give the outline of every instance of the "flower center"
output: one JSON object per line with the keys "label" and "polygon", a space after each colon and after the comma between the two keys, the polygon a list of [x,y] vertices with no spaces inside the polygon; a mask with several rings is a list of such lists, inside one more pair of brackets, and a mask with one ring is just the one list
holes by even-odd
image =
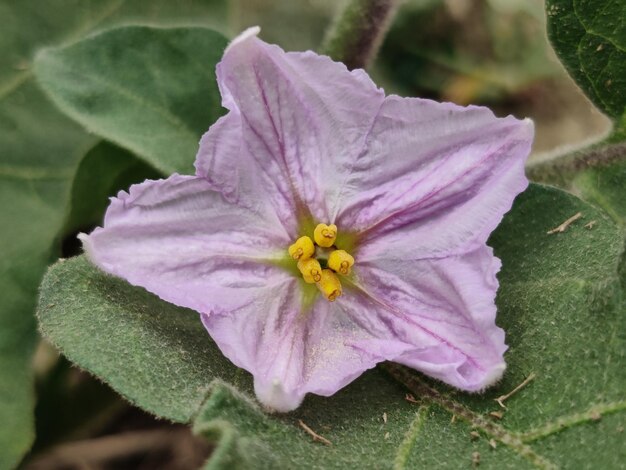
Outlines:
{"label": "flower center", "polygon": [[314,242],[309,236],[303,236],[297,239],[288,249],[289,255],[297,262],[297,266],[302,275],[305,282],[310,283],[315,283],[326,299],[332,302],[342,295],[342,287],[338,274],[346,276],[350,274],[351,268],[354,264],[354,258],[344,250],[337,249],[334,245],[337,235],[337,225],[318,224],[315,228],[313,236]]}

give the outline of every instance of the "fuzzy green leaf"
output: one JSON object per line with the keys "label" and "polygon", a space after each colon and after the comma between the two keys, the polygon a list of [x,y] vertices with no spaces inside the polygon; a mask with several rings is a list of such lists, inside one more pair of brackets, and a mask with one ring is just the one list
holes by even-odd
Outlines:
{"label": "fuzzy green leaf", "polygon": [[86,230],[101,223],[104,214],[110,202],[109,198],[115,195],[121,189],[126,189],[133,184],[142,182],[146,179],[159,179],[163,175],[140,159],[127,151],[107,142],[101,142],[92,148],[85,156],[77,169],[71,191],[70,210],[63,233],[72,233],[79,230]]}
{"label": "fuzzy green leaf", "polygon": [[[72,183],[80,162],[97,139],[59,111],[36,85],[33,74],[32,57],[37,49],[77,40],[102,28],[132,22],[166,25],[183,23],[221,26],[225,12],[223,0],[194,0],[181,3],[164,0],[139,0],[131,2],[112,0],[97,2],[86,0],[56,0],[44,2],[38,0],[0,1],[0,144],[0,243],[3,254],[0,263],[0,398],[0,469],[13,468],[33,441],[33,413],[34,399],[31,368],[32,355],[37,339],[34,311],[38,286],[47,265],[58,256],[61,236],[68,212]],[[206,95],[203,103],[213,103],[211,84],[201,83]],[[177,154],[177,161],[167,159],[160,167],[173,166],[184,158]],[[193,161],[195,150],[187,156],[188,167]],[[207,70],[212,70],[216,63],[205,63]],[[147,46],[136,42],[135,48]]]}
{"label": "fuzzy green leaf", "polygon": [[40,84],[62,110],[92,132],[137,154],[166,174],[174,172],[193,173],[192,157],[197,151],[199,138],[221,114],[220,99],[215,77],[215,65],[221,57],[227,42],[219,33],[203,28],[175,28],[164,30],[137,26],[110,30],[67,47],[43,50],[35,59],[35,73]]}
{"label": "fuzzy green leaf", "polygon": [[[556,52],[571,75],[591,100],[613,120],[614,128],[607,141],[613,144],[608,145],[604,142],[579,152],[531,165],[528,171],[534,180],[554,184],[569,190],[604,209],[626,232],[626,144],[622,141],[626,140],[626,22],[626,0],[547,0],[548,32]],[[626,257],[623,256],[620,270],[623,284],[626,289]]]}
{"label": "fuzzy green leaf", "polygon": [[[37,340],[36,325],[34,315],[38,286],[47,264],[53,261],[58,250],[57,237],[62,226],[70,186],[76,162],[94,140],[46,103],[32,82],[27,82],[14,89],[0,93],[0,190],[0,245],[2,249],[0,260],[0,364],[0,435],[0,469],[13,468],[32,443],[34,436],[34,388],[31,368],[32,356]],[[0,13],[0,24],[5,18]]]}
{"label": "fuzzy green leaf", "polygon": [[[617,144],[607,145],[600,144],[594,147],[549,161],[536,164],[527,168],[527,172],[532,180],[539,182],[548,183],[568,190],[603,209],[622,229],[626,235],[626,141]],[[626,253],[622,257],[620,271],[623,286],[626,290]],[[594,221],[589,219],[588,224],[594,225]]]}
{"label": "fuzzy green leaf", "polygon": [[550,39],[558,55],[571,75],[592,101],[614,121],[614,140],[626,139],[626,22],[626,2],[622,0],[546,0],[546,9],[548,20],[548,31]]}
{"label": "fuzzy green leaf", "polygon": [[620,159],[605,166],[603,165],[589,168],[577,174],[573,179],[571,183],[571,187],[586,199],[603,208],[626,232],[626,147],[623,147],[623,153]]}
{"label": "fuzzy green leaf", "polygon": [[[587,200],[602,208],[621,226],[622,230],[626,235],[626,147],[620,160],[605,166],[592,167],[582,172],[578,173],[571,183],[571,187]],[[621,259],[620,270],[622,286],[626,296],[626,245]],[[626,306],[624,312],[626,316]]]}
{"label": "fuzzy green leaf", "polygon": [[196,312],[165,303],[142,289],[134,287],[121,280],[102,274],[82,256],[60,261],[50,269],[41,286],[41,295],[38,314],[42,331],[70,360],[98,376],[135,404],[157,415],[178,422],[188,422],[201,404],[213,379],[217,377],[236,384],[238,370],[225,359],[207,336]]}
{"label": "fuzzy green leaf", "polygon": [[[73,361],[102,378],[130,400],[153,413],[178,421],[194,420],[194,431],[213,440],[218,447],[206,468],[467,468],[479,457],[481,468],[617,468],[623,460],[619,445],[624,427],[625,395],[623,298],[617,274],[617,261],[623,246],[622,232],[605,213],[558,189],[533,185],[518,200],[490,241],[503,261],[498,299],[498,323],[505,329],[510,348],[506,356],[509,366],[501,385],[481,396],[455,392],[412,371],[388,365],[368,373],[331,398],[309,396],[299,411],[285,416],[266,416],[250,397],[250,376],[229,365],[204,331],[196,313],[164,303],[151,294],[99,272],[83,258],[67,260],[51,267],[42,286],[39,314],[42,331]],[[506,411],[493,400],[513,389],[533,372],[537,377],[506,401]],[[546,233],[579,211],[584,216],[559,235]],[[332,447],[315,441],[300,425],[299,420],[332,442]],[[403,396],[409,390],[420,403],[409,403]],[[503,411],[502,421],[488,416],[490,411]],[[584,227],[588,220],[597,220],[592,229]]]}

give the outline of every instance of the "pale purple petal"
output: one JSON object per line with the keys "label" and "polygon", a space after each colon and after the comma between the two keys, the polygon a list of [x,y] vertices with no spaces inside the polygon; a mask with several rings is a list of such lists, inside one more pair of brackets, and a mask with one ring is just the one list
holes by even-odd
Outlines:
{"label": "pale purple petal", "polygon": [[284,256],[284,249],[290,240],[281,225],[256,213],[229,203],[204,180],[198,177],[174,175],[165,180],[149,181],[131,187],[128,193],[122,191],[113,199],[107,211],[103,228],[98,228],[89,235],[80,235],[90,259],[103,270],[143,287],[167,301],[202,312],[235,308],[244,303],[269,284],[284,281],[290,275],[268,261],[279,259]]}
{"label": "pale purple petal", "polygon": [[[231,311],[218,314],[203,315],[203,321],[207,329],[222,351],[232,362],[253,373],[255,390],[258,399],[270,409],[283,412],[292,410],[299,406],[306,393],[330,396],[356,378],[363,372],[386,358],[397,357],[410,350],[411,346],[399,342],[379,341],[374,334],[374,327],[365,328],[354,318],[363,317],[367,320],[368,312],[361,310],[356,317],[345,312],[340,301],[331,303],[320,297],[313,306],[303,311],[302,300],[302,283],[294,278],[280,285],[276,284],[266,291],[262,292],[251,302]],[[361,349],[366,343],[367,349]]]}
{"label": "pale purple petal", "polygon": [[258,30],[254,29],[243,34],[229,46],[216,71],[224,105],[230,111],[203,136],[196,163],[197,174],[206,178],[212,186],[240,205],[254,206],[259,199],[269,200],[288,230],[295,236],[297,216],[312,214],[317,221],[329,221],[328,201],[334,201],[349,173],[352,163],[362,148],[375,116],[385,96],[361,69],[350,73],[344,65],[310,52],[287,53],[254,37]]}
{"label": "pale purple petal", "polygon": [[369,256],[376,252],[381,259],[389,253],[410,248],[410,253],[420,258],[437,257],[466,252],[482,246],[510,207],[515,196],[528,185],[523,169],[533,138],[532,121],[512,118],[497,118],[486,108],[457,106],[452,104],[390,96],[385,100],[369,136],[366,149],[355,162],[352,173],[344,188],[335,222],[339,228],[359,233],[361,243],[368,246]]}
{"label": "pale purple petal", "polygon": [[307,310],[303,310],[301,282],[295,279],[271,284],[247,303],[236,309],[202,316],[204,324],[225,355],[234,363],[252,373],[258,399],[270,409],[283,412],[292,410],[299,406],[306,393],[330,396],[381,361],[392,360],[407,365],[464,390],[477,391],[489,386],[500,378],[505,368],[503,354],[506,349],[503,331],[495,325],[495,293],[497,286],[495,275],[500,265],[489,248],[485,247],[469,254],[438,260],[427,260],[395,266],[393,275],[386,264],[367,264],[355,269],[360,289],[346,288],[343,296],[332,304],[320,298]]}
{"label": "pale purple petal", "polygon": [[498,285],[496,274],[500,267],[500,261],[494,256],[491,248],[485,246],[467,254],[439,259],[413,260],[398,258],[380,259],[371,262],[361,261],[354,270],[357,281],[367,299],[361,300],[362,316],[366,322],[378,321],[385,324],[386,330],[379,331],[378,338],[412,345],[411,349],[400,355],[389,359],[409,366],[461,389],[471,391],[481,390],[491,385],[500,378],[505,368],[503,355],[507,348],[504,342],[504,331],[495,325],[496,307],[494,301]]}

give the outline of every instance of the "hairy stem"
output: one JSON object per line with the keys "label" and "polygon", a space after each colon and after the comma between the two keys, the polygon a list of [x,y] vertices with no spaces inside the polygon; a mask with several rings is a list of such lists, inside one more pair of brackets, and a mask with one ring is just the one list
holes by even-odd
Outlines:
{"label": "hairy stem", "polygon": [[626,160],[626,143],[610,145],[595,146],[561,157],[528,165],[527,170],[528,177],[534,181],[556,184],[560,186],[566,185],[569,180],[578,172],[589,168],[595,168],[609,165],[620,160]]}
{"label": "hairy stem", "polygon": [[397,10],[401,0],[349,0],[347,4],[328,32],[322,47],[322,53],[327,54],[335,60],[344,62],[349,69],[366,68],[374,58],[394,15]]}

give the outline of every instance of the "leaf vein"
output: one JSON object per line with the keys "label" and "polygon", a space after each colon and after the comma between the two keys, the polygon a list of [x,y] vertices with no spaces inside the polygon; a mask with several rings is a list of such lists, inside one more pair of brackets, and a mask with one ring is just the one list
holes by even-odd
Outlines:
{"label": "leaf vein", "polygon": [[626,410],[626,400],[621,401],[591,406],[588,410],[559,418],[553,422],[537,428],[532,429],[520,435],[522,442],[532,442],[549,436],[578,425],[582,425],[592,421],[596,421],[602,416]]}
{"label": "leaf vein", "polygon": [[528,445],[524,443],[518,434],[510,432],[502,426],[492,422],[483,416],[478,414],[461,404],[445,396],[419,379],[417,375],[404,366],[392,363],[385,363],[380,366],[392,377],[422,400],[436,405],[481,430],[486,434],[496,439],[527,460],[537,468],[544,470],[554,470],[558,468],[555,464],[537,453]]}
{"label": "leaf vein", "polygon": [[413,421],[411,422],[403,440],[402,441],[398,449],[394,463],[394,470],[404,470],[406,467],[412,450],[419,435],[427,416],[429,408],[428,406],[420,406]]}
{"label": "leaf vein", "polygon": [[[141,107],[157,112],[160,115],[181,133],[187,135],[187,138],[193,139],[194,143],[199,137],[180,119],[166,109],[151,103],[140,96],[114,82],[102,78],[84,71],[79,72],[75,70],[71,72],[76,76],[79,75],[86,79],[94,82],[108,88],[115,93],[131,100]],[[56,65],[59,68],[63,68],[62,64],[51,61],[48,63]]]}

